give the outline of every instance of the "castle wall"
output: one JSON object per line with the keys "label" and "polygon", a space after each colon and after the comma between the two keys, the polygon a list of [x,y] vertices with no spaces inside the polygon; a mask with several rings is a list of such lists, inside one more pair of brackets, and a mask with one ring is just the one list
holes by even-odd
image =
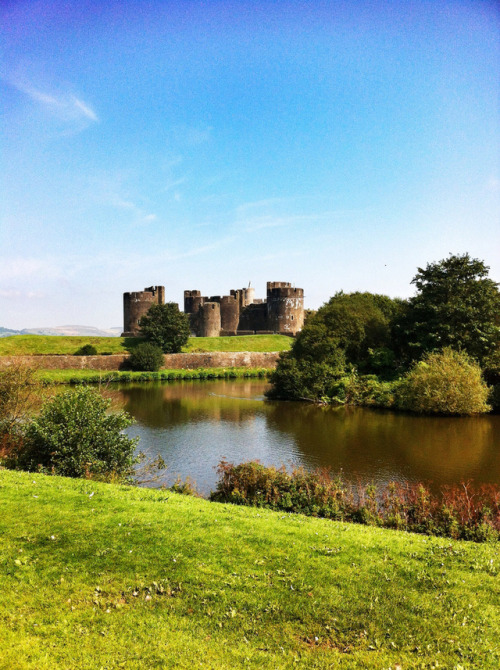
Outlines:
{"label": "castle wall", "polygon": [[238,330],[253,331],[268,331],[268,325],[267,304],[260,302],[262,303],[252,304],[244,308],[240,315]]}
{"label": "castle wall", "polygon": [[139,319],[145,315],[153,304],[164,304],[165,290],[163,286],[153,286],[139,292],[131,292],[123,294],[124,315],[124,331],[121,336],[140,336]]}
{"label": "castle wall", "polygon": [[294,335],[302,329],[304,322],[304,294],[303,289],[293,288],[289,282],[267,282],[267,302],[268,324],[270,329],[281,334],[290,334]]}
{"label": "castle wall", "polygon": [[[164,368],[169,369],[227,368],[235,367],[274,368],[279,357],[279,352],[212,352],[200,353],[188,352],[190,353],[164,354]],[[111,355],[82,356],[62,355],[6,356],[0,356],[0,370],[21,364],[42,369],[84,369],[101,371],[125,370],[129,369],[128,360],[129,356],[125,354]]]}
{"label": "castle wall", "polygon": [[203,299],[201,296],[201,292],[197,290],[184,290],[184,312],[187,314],[196,314],[199,308],[203,301]]}

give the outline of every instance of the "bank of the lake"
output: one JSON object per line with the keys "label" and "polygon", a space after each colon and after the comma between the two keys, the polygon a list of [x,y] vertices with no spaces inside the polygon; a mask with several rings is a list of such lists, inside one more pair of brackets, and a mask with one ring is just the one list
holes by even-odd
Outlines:
{"label": "bank of the lake", "polygon": [[208,502],[170,493],[0,470],[0,571],[3,587],[0,592],[0,667],[14,670],[103,667],[148,668],[240,668],[338,667],[343,668],[497,668],[500,663],[500,587],[497,546],[460,542]]}
{"label": "bank of the lake", "polygon": [[208,367],[210,368],[162,369],[157,372],[142,372],[122,370],[109,371],[86,369],[62,369],[52,370],[42,369],[38,371],[37,377],[42,384],[100,384],[138,382],[178,381],[187,380],[265,378],[269,372],[268,368],[256,367]]}

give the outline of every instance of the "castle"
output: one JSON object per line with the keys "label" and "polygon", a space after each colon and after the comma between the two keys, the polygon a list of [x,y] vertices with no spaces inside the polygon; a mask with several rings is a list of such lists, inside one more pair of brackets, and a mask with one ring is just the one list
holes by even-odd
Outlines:
{"label": "castle", "polygon": [[[189,315],[192,335],[202,337],[214,337],[226,335],[238,335],[279,333],[293,336],[302,329],[304,321],[304,290],[292,287],[289,282],[267,282],[267,299],[255,299],[253,287],[229,291],[230,295],[220,296],[202,296],[199,290],[184,290],[184,312]],[[123,336],[136,336],[140,335],[139,322],[140,318],[147,313],[152,304],[165,304],[165,290],[163,286],[153,286],[138,292],[124,293],[124,329]]]}

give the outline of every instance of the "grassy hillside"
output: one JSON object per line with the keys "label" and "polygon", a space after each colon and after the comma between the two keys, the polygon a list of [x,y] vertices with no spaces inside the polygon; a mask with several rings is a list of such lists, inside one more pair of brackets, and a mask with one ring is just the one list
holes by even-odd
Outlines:
{"label": "grassy hillside", "polygon": [[[0,355],[75,354],[77,350],[86,344],[92,344],[97,350],[98,354],[119,354],[126,353],[142,340],[135,338],[63,336],[18,335],[0,338]],[[292,338],[280,335],[254,335],[250,336],[222,337],[218,338],[191,338],[184,350],[189,351],[225,351],[229,352],[236,351],[265,352],[289,350],[292,343]]]}
{"label": "grassy hillside", "polygon": [[73,668],[324,668],[498,668],[500,664],[500,586],[497,545],[477,545],[253,509],[221,505],[170,493],[0,470],[0,667],[11,670]]}

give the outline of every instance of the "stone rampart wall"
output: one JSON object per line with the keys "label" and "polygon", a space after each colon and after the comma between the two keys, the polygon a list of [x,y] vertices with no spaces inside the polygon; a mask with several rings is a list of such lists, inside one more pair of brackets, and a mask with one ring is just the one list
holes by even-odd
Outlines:
{"label": "stone rampart wall", "polygon": [[[278,352],[212,352],[208,353],[192,353],[166,354],[164,366],[167,369],[181,369],[245,367],[266,368],[271,369],[275,367],[279,356]],[[0,356],[0,369],[11,365],[20,364],[37,367],[44,369],[75,369],[114,370],[125,369],[128,356],[121,354],[116,355],[96,356],[50,355],[26,356]]]}

